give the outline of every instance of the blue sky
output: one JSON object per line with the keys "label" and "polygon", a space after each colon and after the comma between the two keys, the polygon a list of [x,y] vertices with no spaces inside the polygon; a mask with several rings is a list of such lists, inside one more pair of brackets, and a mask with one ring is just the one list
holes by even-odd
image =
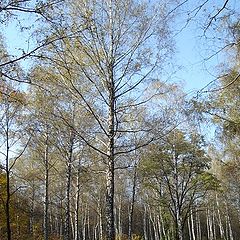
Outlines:
{"label": "blue sky", "polygon": [[[193,21],[176,36],[176,63],[180,65],[180,70],[176,74],[176,80],[182,81],[185,85],[184,89],[188,92],[194,92],[203,88],[209,83],[217,77],[221,71],[220,65],[224,60],[224,51],[214,56],[207,60],[205,59],[212,55],[214,51],[218,50],[220,46],[217,46],[218,42],[216,40],[216,45],[211,49],[210,43],[207,39],[203,37],[203,31],[195,21]],[[211,36],[212,32],[209,32],[211,38],[216,36]]]}
{"label": "blue sky", "polygon": [[[206,56],[206,50],[204,44],[204,42],[199,40],[198,36],[202,35],[202,30],[200,30],[195,22],[192,22],[177,35],[175,40],[176,44],[176,54],[173,59],[174,63],[181,68],[175,73],[171,82],[175,81],[183,83],[185,91],[188,93],[197,91],[205,86],[216,77],[217,72],[216,70],[221,61],[218,58],[218,56],[206,62],[203,56]],[[27,52],[29,34],[18,32],[16,27],[17,21],[13,21],[7,26],[2,26],[3,32],[6,38],[6,43],[8,47],[10,54],[16,55],[21,53],[20,49],[24,48]],[[30,17],[33,15],[28,15],[24,13],[24,17],[27,25],[34,22],[34,17]],[[23,63],[24,68],[27,65]],[[21,14],[19,16],[21,19]]]}

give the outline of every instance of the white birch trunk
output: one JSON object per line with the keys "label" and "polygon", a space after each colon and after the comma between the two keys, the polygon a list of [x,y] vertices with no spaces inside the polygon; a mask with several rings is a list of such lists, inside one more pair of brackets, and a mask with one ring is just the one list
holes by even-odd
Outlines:
{"label": "white birch trunk", "polygon": [[45,188],[44,205],[44,240],[48,240],[49,238],[49,138],[48,131],[46,135],[45,146],[44,158],[45,176]]}
{"label": "white birch trunk", "polygon": [[144,238],[144,240],[148,240],[147,224],[147,209],[145,205],[144,204],[144,209],[143,224]]}
{"label": "white birch trunk", "polygon": [[193,212],[191,207],[190,211],[191,225],[192,239],[192,240],[196,240],[195,230],[195,226],[194,228],[195,224],[194,226],[195,223],[194,222],[194,217]]}
{"label": "white birch trunk", "polygon": [[162,214],[162,210],[161,206],[159,206],[159,210],[161,225],[162,227],[163,237],[166,238],[166,233],[164,220]]}
{"label": "white birch trunk", "polygon": [[83,240],[86,240],[86,233],[87,219],[87,207],[88,207],[86,203],[85,208],[83,219],[83,225],[82,232]]}
{"label": "white birch trunk", "polygon": [[198,215],[196,215],[197,217],[197,240],[201,240],[202,239],[201,234],[201,224],[199,212],[198,210],[196,214]]}
{"label": "white birch trunk", "polygon": [[213,223],[213,239],[216,240],[216,236],[217,238],[216,233],[216,227],[215,220],[216,222],[215,215],[215,208],[213,207],[212,215]]}
{"label": "white birch trunk", "polygon": [[121,218],[122,212],[122,200],[120,196],[119,202],[118,215],[118,223],[119,235],[122,236],[122,222]]}
{"label": "white birch trunk", "polygon": [[161,240],[162,238],[162,227],[159,214],[157,214],[157,223],[159,238]]}
{"label": "white birch trunk", "polygon": [[132,238],[132,230],[133,220],[134,206],[135,202],[136,186],[137,174],[136,170],[136,166],[135,165],[134,170],[133,182],[132,189],[132,194],[130,206],[129,218],[128,231],[128,240],[131,240]]}
{"label": "white birch trunk", "polygon": [[225,202],[226,210],[226,216],[227,220],[226,218],[227,224],[229,235],[229,240],[233,240],[233,235],[231,223],[229,214],[229,210],[228,207],[227,202]]}
{"label": "white birch trunk", "polygon": [[75,204],[74,227],[74,240],[78,240],[80,239],[79,232],[80,234],[79,223],[79,209],[80,205],[79,207],[80,201],[80,160],[79,163],[77,176],[76,191]]}
{"label": "white birch trunk", "polygon": [[217,194],[216,195],[216,203],[217,207],[218,221],[219,224],[217,225],[219,225],[220,237],[225,240],[226,240],[224,229],[222,222],[222,219],[220,209],[219,202]]}
{"label": "white birch trunk", "polygon": [[207,207],[206,212],[206,217],[207,231],[207,239],[209,240],[210,238],[210,232],[209,228],[210,230],[209,223],[209,212]]}
{"label": "white birch trunk", "polygon": [[209,210],[208,211],[208,217],[209,221],[208,219],[209,223],[209,240],[213,240],[213,228],[212,217]]}
{"label": "white birch trunk", "polygon": [[189,240],[192,240],[191,225],[189,217],[187,220],[188,226]]}

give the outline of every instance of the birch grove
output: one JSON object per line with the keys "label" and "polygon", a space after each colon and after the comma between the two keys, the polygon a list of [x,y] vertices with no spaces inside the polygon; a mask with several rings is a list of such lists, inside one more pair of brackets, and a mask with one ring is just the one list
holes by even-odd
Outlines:
{"label": "birch grove", "polygon": [[[173,0],[136,1],[132,0],[45,0],[41,1],[23,0],[5,0],[0,2],[0,189],[0,240],[38,240],[237,240],[239,235],[240,213],[240,193],[239,149],[240,127],[239,108],[240,104],[239,35],[239,6],[232,0],[211,1]],[[198,29],[195,37],[202,57],[202,63],[214,79],[202,88],[195,91],[185,91],[180,74],[185,62],[178,64],[178,43],[184,34],[194,34],[193,28]],[[212,70],[212,60],[219,57],[222,62]],[[14,29],[15,41],[11,40],[11,29]],[[199,77],[192,74],[190,81],[195,81]]]}

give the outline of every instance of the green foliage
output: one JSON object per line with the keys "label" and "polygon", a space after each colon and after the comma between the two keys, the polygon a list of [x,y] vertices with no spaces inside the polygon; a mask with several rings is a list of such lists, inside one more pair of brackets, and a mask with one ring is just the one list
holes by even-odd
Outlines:
{"label": "green foliage", "polygon": [[203,148],[205,144],[203,137],[195,132],[187,134],[179,130],[175,130],[166,137],[163,141],[158,144],[153,144],[149,146],[141,162],[140,168],[140,172],[145,190],[149,188],[148,200],[158,212],[161,208],[161,215],[166,225],[166,229],[171,228],[171,223],[178,214],[184,219],[188,218],[189,209],[199,204],[209,191],[216,190],[219,188],[219,181],[208,171],[209,167],[210,159],[205,152]]}

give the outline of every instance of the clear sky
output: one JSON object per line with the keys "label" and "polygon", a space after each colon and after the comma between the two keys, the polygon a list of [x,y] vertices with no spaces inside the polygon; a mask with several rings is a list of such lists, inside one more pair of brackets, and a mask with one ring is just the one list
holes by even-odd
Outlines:
{"label": "clear sky", "polygon": [[177,50],[176,56],[177,62],[180,66],[180,70],[176,74],[175,79],[181,81],[185,84],[185,91],[189,92],[198,90],[204,87],[211,81],[215,78],[215,74],[217,73],[217,67],[220,63],[219,59],[216,57],[208,61],[204,60],[203,52],[206,50],[202,44],[198,39],[197,34],[192,27],[192,29],[187,28],[183,30],[176,38],[176,52]]}
{"label": "clear sky", "polygon": [[[177,81],[183,83],[185,91],[188,93],[199,90],[205,86],[216,77],[218,67],[217,67],[220,63],[219,56],[215,56],[215,57],[208,61],[204,61],[204,59],[207,55],[206,54],[206,49],[204,45],[204,41],[199,41],[201,39],[197,37],[203,34],[203,31],[198,27],[196,22],[192,21],[191,23],[178,34],[175,39],[176,45],[176,54],[173,59],[174,63],[180,68],[172,77],[171,81]],[[10,54],[16,55],[21,53],[20,49],[24,48],[27,52],[29,45],[28,46],[29,35],[31,34],[26,34],[26,32],[20,32],[16,30],[17,21],[12,20],[8,26],[2,25],[2,31],[6,38],[6,43],[8,47]],[[26,25],[29,25],[29,23],[34,23],[34,18],[32,14],[28,14],[24,13],[24,17]],[[19,14],[18,18],[22,18],[21,14]]]}

